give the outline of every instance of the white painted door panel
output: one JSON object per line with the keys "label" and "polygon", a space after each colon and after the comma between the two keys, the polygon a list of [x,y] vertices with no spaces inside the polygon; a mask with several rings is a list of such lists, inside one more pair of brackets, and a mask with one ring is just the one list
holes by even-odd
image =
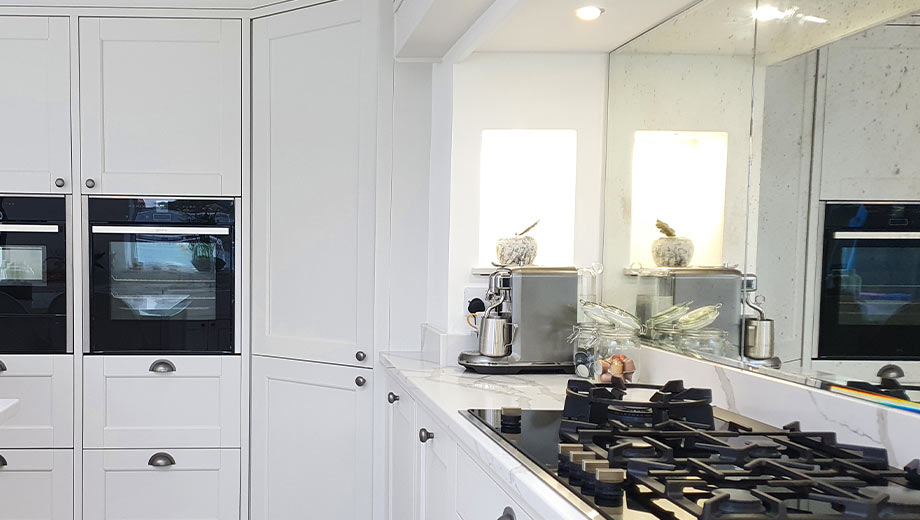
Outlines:
{"label": "white painted door panel", "polygon": [[[375,232],[375,84],[373,64],[374,57],[371,24],[365,22],[362,0],[341,0],[260,19],[253,21],[253,352],[290,358],[369,366],[373,359],[373,308]],[[356,351],[365,351],[364,361],[356,359]]]}
{"label": "white painted door panel", "polygon": [[[0,16],[0,120],[0,192],[11,193],[71,193],[70,63],[69,19],[65,17],[40,17]],[[53,183],[57,179],[62,179],[64,184],[59,188]]]}
{"label": "white painted door panel", "polygon": [[[241,195],[242,149],[242,25],[240,20],[141,18],[80,18],[81,94],[81,178],[83,194]],[[86,184],[87,180],[94,181],[91,189]]]}
{"label": "white painted door panel", "polygon": [[530,516],[502,490],[494,480],[462,449],[457,449],[456,487],[457,517],[462,520],[472,520],[498,518],[504,514],[506,508],[512,508],[515,520],[533,520]]}
{"label": "white painted door panel", "polygon": [[[235,449],[192,450],[188,449],[156,449],[132,450],[84,450],[83,455],[83,518],[97,520],[231,520],[240,518],[240,451]],[[157,467],[150,465],[151,457],[160,453],[169,455],[176,462],[169,466]]]}
{"label": "white painted door panel", "polygon": [[[258,356],[253,356],[252,365],[251,460],[251,520],[292,520],[306,518],[347,520],[366,520],[371,517],[372,497],[372,401],[373,393],[372,370],[360,368]],[[361,387],[356,382],[358,376],[366,381]]]}
{"label": "white painted door panel", "polygon": [[[234,448],[240,446],[241,361],[239,356],[86,356],[84,360],[84,446],[90,448],[172,447],[177,448]],[[161,359],[175,366],[175,371],[164,373],[151,371],[152,366]]]}
{"label": "white painted door panel", "polygon": [[416,520],[419,516],[419,478],[421,469],[419,463],[421,449],[418,437],[418,430],[416,422],[417,406],[413,398],[398,385],[391,377],[387,377],[387,451],[386,457],[387,520]]}
{"label": "white painted door panel", "polygon": [[[421,485],[421,519],[426,520],[440,520],[454,518],[454,506],[456,498],[456,461],[457,445],[450,435],[449,431],[433,419],[424,408],[418,408],[418,422],[419,430],[423,428],[435,436],[422,444],[420,481]],[[419,436],[420,432],[415,431],[415,441],[420,442]]]}
{"label": "white painted door panel", "polygon": [[6,369],[0,371],[0,396],[20,400],[19,410],[13,416],[0,424],[0,448],[65,448],[73,446],[73,355],[0,355],[0,362]]}
{"label": "white painted door panel", "polygon": [[68,520],[73,518],[73,451],[68,449],[46,450],[0,450],[0,455],[5,464],[0,470],[0,520]]}

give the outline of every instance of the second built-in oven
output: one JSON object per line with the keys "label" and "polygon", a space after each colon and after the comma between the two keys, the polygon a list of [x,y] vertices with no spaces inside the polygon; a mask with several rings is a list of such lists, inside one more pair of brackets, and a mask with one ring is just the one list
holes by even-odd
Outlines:
{"label": "second built-in oven", "polygon": [[84,350],[89,353],[140,353],[217,354],[234,352],[238,325],[236,296],[239,284],[236,266],[236,219],[237,203],[232,199],[121,198],[87,198],[89,273],[87,281],[89,298],[84,327]]}

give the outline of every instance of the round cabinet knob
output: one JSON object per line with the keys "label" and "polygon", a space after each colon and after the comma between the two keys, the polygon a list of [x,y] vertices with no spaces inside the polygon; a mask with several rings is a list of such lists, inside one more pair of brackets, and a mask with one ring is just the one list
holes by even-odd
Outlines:
{"label": "round cabinet knob", "polygon": [[90,189],[94,188],[96,184],[94,180],[92,179],[87,179],[85,182],[85,186]]}
{"label": "round cabinet knob", "polygon": [[503,514],[496,520],[516,520],[516,516],[512,508],[510,507],[506,507],[503,512]]}
{"label": "round cabinet knob", "polygon": [[55,179],[54,183],[56,187],[61,188],[65,186],[65,181],[64,179],[59,177]]}
{"label": "round cabinet knob", "polygon": [[387,396],[387,401],[391,404],[392,404],[399,400],[399,395],[396,394],[392,392],[389,392]]}
{"label": "round cabinet knob", "polygon": [[360,387],[364,386],[366,384],[366,380],[363,376],[359,376],[355,378],[355,384]]}
{"label": "round cabinet knob", "polygon": [[359,361],[363,361],[366,359],[366,355],[365,352],[361,351],[357,351],[355,355],[356,359]]}
{"label": "round cabinet knob", "polygon": [[419,430],[419,438],[420,442],[424,443],[434,438],[434,433],[431,432],[424,428],[423,428]]}

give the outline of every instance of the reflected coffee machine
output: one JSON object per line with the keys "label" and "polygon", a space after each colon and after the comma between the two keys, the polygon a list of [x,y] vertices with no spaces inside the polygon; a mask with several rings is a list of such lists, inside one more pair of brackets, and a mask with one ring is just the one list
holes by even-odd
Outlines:
{"label": "reflected coffee machine", "polygon": [[491,274],[488,294],[489,306],[478,321],[479,351],[462,352],[458,361],[460,365],[480,373],[499,374],[542,371],[573,372],[572,348],[566,339],[576,321],[578,273],[576,267],[553,267],[519,266],[499,269]]}

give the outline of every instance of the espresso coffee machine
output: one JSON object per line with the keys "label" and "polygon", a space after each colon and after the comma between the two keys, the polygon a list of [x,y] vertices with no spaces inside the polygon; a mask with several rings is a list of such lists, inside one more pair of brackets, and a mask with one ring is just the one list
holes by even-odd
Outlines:
{"label": "espresso coffee machine", "polygon": [[[551,267],[519,266],[499,269],[490,276],[488,299],[490,303],[479,323],[480,347],[478,351],[462,352],[458,361],[460,365],[480,373],[501,374],[541,371],[571,372],[573,368],[572,347],[566,340],[576,322],[578,273],[576,267]],[[502,319],[506,326],[500,325]]]}

